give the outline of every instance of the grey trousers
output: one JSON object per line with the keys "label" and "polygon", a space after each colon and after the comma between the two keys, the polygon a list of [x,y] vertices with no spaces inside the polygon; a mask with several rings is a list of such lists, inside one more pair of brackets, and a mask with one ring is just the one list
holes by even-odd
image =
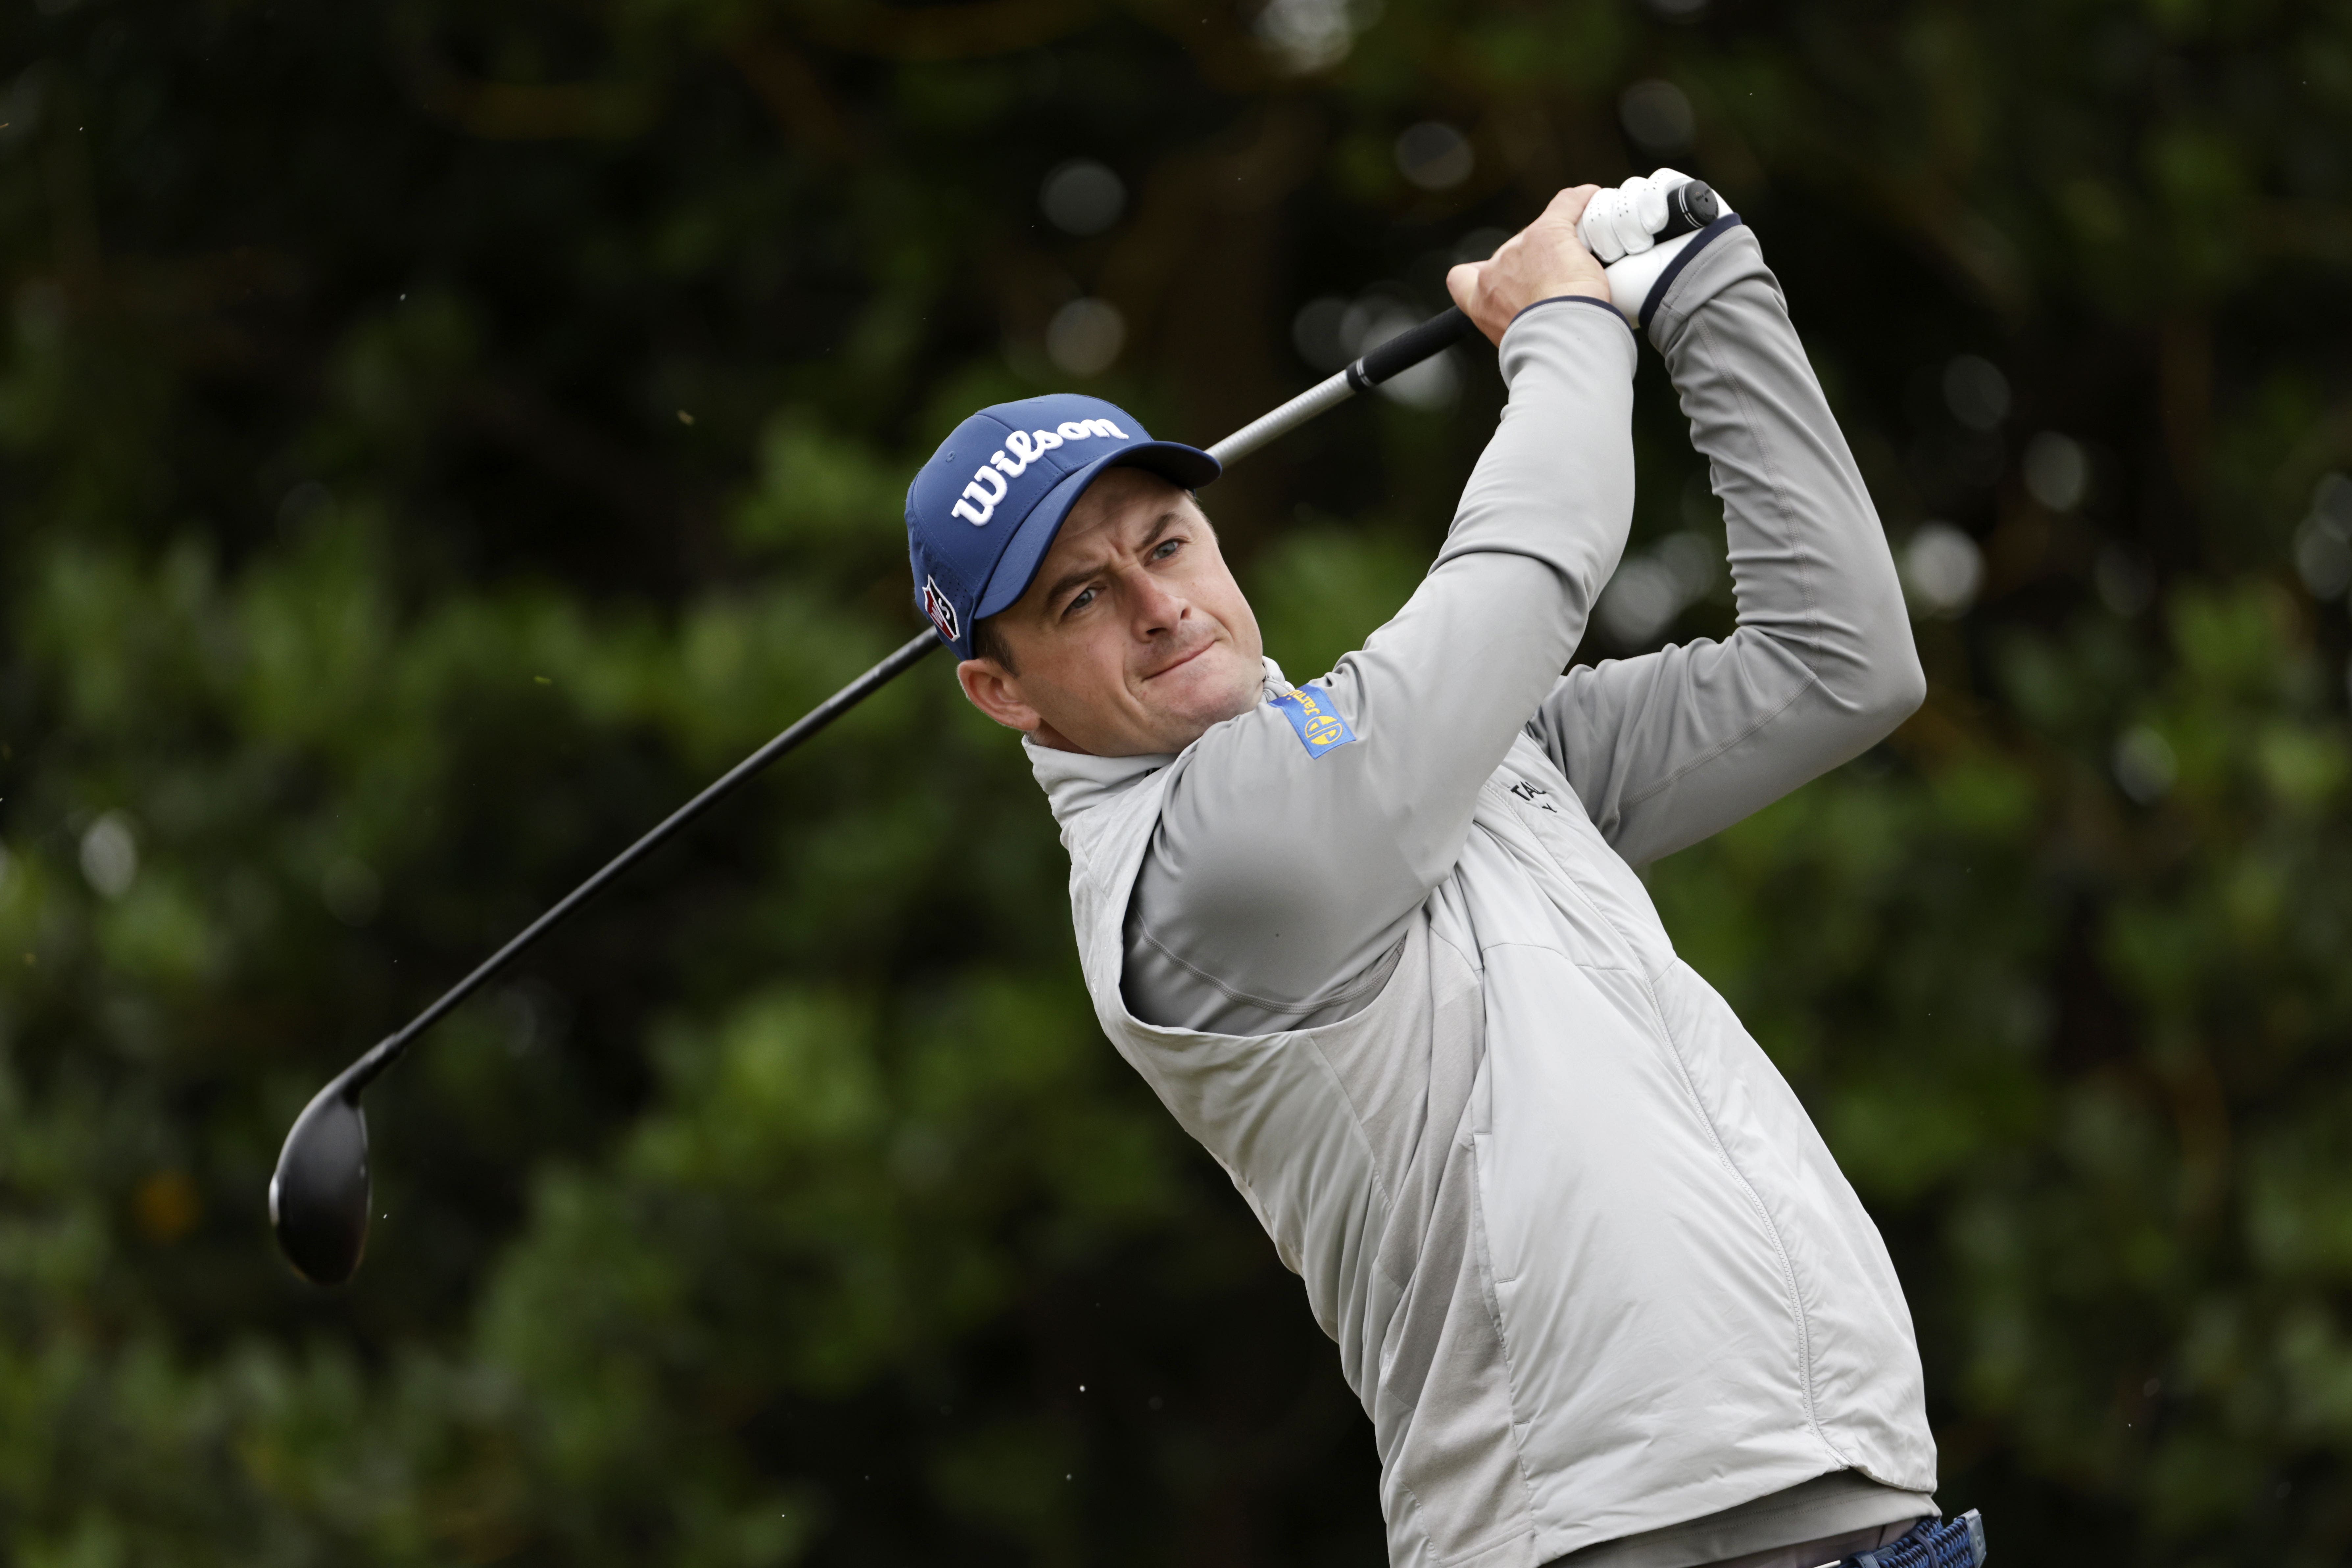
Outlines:
{"label": "grey trousers", "polygon": [[1914,1527],[1916,1521],[1877,1526],[1789,1546],[1770,1549],[1708,1564],[1705,1568],[1817,1568],[1838,1562],[1855,1553],[1893,1543]]}

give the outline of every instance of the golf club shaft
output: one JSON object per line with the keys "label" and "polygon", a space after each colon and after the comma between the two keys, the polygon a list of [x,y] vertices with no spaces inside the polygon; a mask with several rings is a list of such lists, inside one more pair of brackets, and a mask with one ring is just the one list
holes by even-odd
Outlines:
{"label": "golf club shaft", "polygon": [[[377,1044],[341,1076],[345,1094],[354,1098],[425,1033],[577,909],[718,803],[943,644],[927,628],[862,674],[684,805],[510,940],[402,1029]],[[1433,356],[1469,334],[1472,326],[1457,309],[1450,310],[1375,347],[1344,370],[1208,448],[1221,463],[1230,463],[1345,399]]]}
{"label": "golf club shaft", "polygon": [[528,926],[401,1030],[373,1047],[348,1075],[352,1093],[364,1087],[421,1035],[588,900],[727,796],[943,644],[928,628],[891,653],[766,743],[672,814]]}
{"label": "golf club shaft", "polygon": [[1439,353],[1471,332],[1471,323],[1457,307],[1449,310],[1378,345],[1342,370],[1206,449],[1222,464],[1231,463],[1349,397]]}

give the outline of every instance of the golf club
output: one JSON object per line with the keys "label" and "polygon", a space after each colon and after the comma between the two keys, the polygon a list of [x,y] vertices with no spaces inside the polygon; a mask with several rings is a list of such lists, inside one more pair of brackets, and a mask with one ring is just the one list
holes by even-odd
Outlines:
{"label": "golf club", "polygon": [[[319,1286],[341,1284],[353,1274],[364,1251],[371,1204],[367,1132],[361,1100],[365,1089],[422,1035],[595,894],[758,773],[943,645],[928,628],[866,671],[690,800],[524,929],[396,1033],[380,1041],[320,1090],[292,1123],[268,1193],[271,1221],[280,1249],[297,1272]],[[1207,449],[1227,465],[1346,399],[1433,357],[1471,333],[1471,323],[1458,310],[1451,309],[1370,349],[1349,366]]]}

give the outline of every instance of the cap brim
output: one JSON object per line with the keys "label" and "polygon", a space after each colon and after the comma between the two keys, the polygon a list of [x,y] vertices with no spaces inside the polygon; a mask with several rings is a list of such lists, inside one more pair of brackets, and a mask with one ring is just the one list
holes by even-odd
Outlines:
{"label": "cap brim", "polygon": [[980,591],[972,618],[976,622],[1013,605],[1027,590],[1069,511],[1088,485],[1105,468],[1140,467],[1187,489],[1197,489],[1213,481],[1223,472],[1221,463],[1206,452],[1179,443],[1152,441],[1120,449],[1068,474],[1030,510],[999,558],[986,584]]}

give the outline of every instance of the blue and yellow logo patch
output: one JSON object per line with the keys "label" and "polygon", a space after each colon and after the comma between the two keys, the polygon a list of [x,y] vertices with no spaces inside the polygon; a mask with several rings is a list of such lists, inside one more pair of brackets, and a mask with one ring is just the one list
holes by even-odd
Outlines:
{"label": "blue and yellow logo patch", "polygon": [[1274,699],[1272,703],[1286,715],[1311,758],[1318,757],[1336,747],[1354,742],[1358,738],[1326,694],[1310,688],[1297,688],[1289,693]]}

